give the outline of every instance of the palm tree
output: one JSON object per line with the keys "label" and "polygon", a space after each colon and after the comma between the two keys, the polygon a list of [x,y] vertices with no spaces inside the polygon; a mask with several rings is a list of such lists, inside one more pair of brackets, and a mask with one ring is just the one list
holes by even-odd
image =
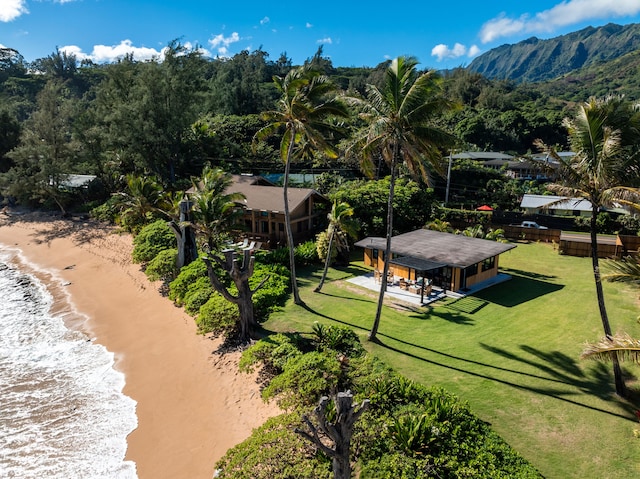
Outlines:
{"label": "palm tree", "polygon": [[314,292],[320,292],[324,284],[332,256],[332,252],[335,240],[337,251],[348,251],[349,248],[347,236],[355,237],[357,229],[357,224],[349,219],[354,215],[354,210],[347,202],[338,202],[334,200],[331,211],[328,215],[329,224],[327,230],[329,240],[323,273],[319,285],[315,288]]}
{"label": "palm tree", "polygon": [[126,175],[127,193],[120,193],[121,217],[124,223],[134,229],[143,225],[151,219],[153,215],[160,214],[165,215],[164,211],[167,207],[162,186],[154,177],[130,175]]}
{"label": "palm tree", "polygon": [[612,361],[614,357],[618,360],[629,360],[640,364],[640,340],[632,338],[627,335],[616,335],[612,337],[604,337],[598,343],[592,344],[587,344],[581,355],[582,359],[594,359],[602,361]]}
{"label": "palm tree", "polygon": [[412,57],[398,57],[392,61],[385,73],[384,84],[382,90],[372,85],[367,86],[367,100],[363,101],[355,99],[351,101],[363,109],[362,117],[369,123],[365,132],[355,144],[359,148],[363,158],[363,169],[370,174],[374,168],[374,162],[381,155],[390,167],[391,174],[387,210],[387,224],[384,266],[376,315],[373,326],[369,335],[369,340],[375,340],[379,325],[387,282],[387,276],[391,254],[391,238],[393,234],[393,207],[395,183],[399,165],[404,164],[412,176],[420,176],[428,183],[431,169],[441,172],[443,155],[439,148],[454,144],[454,137],[432,124],[434,117],[455,106],[442,96],[441,80],[433,70],[421,74],[416,70],[417,60]]}
{"label": "palm tree", "polygon": [[202,237],[209,252],[215,252],[228,238],[230,233],[238,227],[238,221],[243,215],[242,209],[238,204],[245,196],[240,193],[225,193],[232,183],[232,176],[220,169],[213,169],[209,167],[205,167],[201,178],[193,182],[196,191],[193,197],[193,209],[191,213],[192,224],[196,231]]}
{"label": "palm tree", "polygon": [[335,135],[341,129],[331,120],[348,117],[348,111],[345,104],[335,96],[336,87],[327,77],[312,69],[308,65],[292,69],[284,78],[275,76],[274,83],[280,95],[277,105],[277,109],[263,113],[262,117],[270,123],[254,135],[254,142],[282,132],[280,144],[280,156],[285,166],[283,188],[285,223],[289,253],[292,288],[295,304],[302,304],[299,294],[296,277],[293,234],[291,225],[288,195],[289,178],[291,163],[297,156],[309,154],[309,147],[332,159],[337,158],[338,154],[334,146],[329,143],[328,137]]}
{"label": "palm tree", "polygon": [[[626,146],[636,140],[638,121],[637,114],[619,97],[608,97],[602,100],[592,98],[584,104],[580,105],[576,117],[565,121],[571,147],[575,155],[567,159],[558,159],[561,163],[559,182],[548,187],[552,191],[564,197],[587,199],[592,204],[590,227],[592,263],[598,306],[605,335],[608,340],[613,342],[613,338],[605,303],[599,264],[597,242],[597,218],[599,210],[603,207],[612,205],[614,201],[633,205],[633,201],[638,195],[638,190],[623,186],[625,167],[633,152]],[[610,354],[613,366],[616,393],[621,396],[625,396],[626,390],[616,351],[612,350]]]}

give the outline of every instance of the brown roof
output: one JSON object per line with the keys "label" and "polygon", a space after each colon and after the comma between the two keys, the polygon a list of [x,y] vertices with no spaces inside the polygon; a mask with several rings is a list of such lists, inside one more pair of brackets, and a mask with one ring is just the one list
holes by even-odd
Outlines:
{"label": "brown roof", "polygon": [[[259,176],[233,175],[234,183],[229,187],[228,192],[238,192],[244,194],[246,199],[241,201],[247,209],[284,212],[284,207],[283,188],[274,185],[267,180]],[[325,197],[313,189],[306,188],[288,187],[289,210],[293,211],[305,201],[309,196],[316,195],[319,199],[328,201]]]}
{"label": "brown roof", "polygon": [[[392,237],[391,246],[392,253],[397,257],[408,257],[420,259],[424,262],[441,263],[453,267],[464,268],[505,252],[516,247],[516,245],[452,234],[423,229],[419,229],[412,232],[406,233]],[[386,239],[379,237],[369,237],[355,243],[356,246],[384,250],[386,246]]]}

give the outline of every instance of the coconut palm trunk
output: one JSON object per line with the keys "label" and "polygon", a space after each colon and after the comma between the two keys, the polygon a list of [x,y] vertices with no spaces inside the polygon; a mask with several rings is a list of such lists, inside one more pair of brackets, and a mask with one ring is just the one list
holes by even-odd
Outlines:
{"label": "coconut palm trunk", "polygon": [[321,279],[318,285],[313,292],[320,292],[324,284],[328,271],[331,259],[334,240],[336,232],[336,227],[330,225],[330,232],[328,248],[327,253],[325,260],[323,272]]}
{"label": "coconut palm trunk", "polygon": [[[592,265],[596,289],[597,301],[604,332],[607,339],[613,342],[613,336],[606,308],[599,264],[597,238],[597,219],[598,209],[592,200],[592,209],[590,229]],[[623,398],[626,394],[626,388],[616,350],[610,353],[613,367],[615,389],[617,394]]]}
{"label": "coconut palm trunk", "polygon": [[395,182],[397,174],[397,159],[398,147],[396,142],[393,148],[393,158],[391,162],[391,172],[389,192],[387,208],[387,220],[386,241],[384,259],[384,264],[378,301],[377,306],[376,314],[372,328],[368,336],[369,341],[377,341],[377,334],[381,317],[385,294],[387,287],[387,278],[389,270],[389,265],[391,258],[391,241],[393,233],[393,202],[394,198]]}
{"label": "coconut palm trunk", "polygon": [[295,143],[293,140],[296,135],[295,127],[291,127],[291,136],[292,140],[288,146],[287,160],[285,164],[285,169],[283,187],[284,208],[285,218],[285,226],[287,238],[287,242],[289,253],[290,272],[292,291],[295,304],[300,305],[302,302],[299,293],[295,268],[295,248],[291,222],[288,195],[288,191],[290,168]]}

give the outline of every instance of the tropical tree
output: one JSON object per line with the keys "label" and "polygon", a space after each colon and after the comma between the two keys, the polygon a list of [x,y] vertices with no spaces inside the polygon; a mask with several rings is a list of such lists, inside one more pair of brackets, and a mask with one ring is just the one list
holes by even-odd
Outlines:
{"label": "tropical tree", "polygon": [[347,202],[338,202],[334,200],[331,211],[327,215],[329,222],[327,233],[329,239],[324,268],[322,276],[319,285],[315,288],[314,292],[320,292],[322,288],[331,262],[334,243],[337,251],[348,251],[349,247],[347,236],[355,237],[358,224],[351,220],[354,213],[353,209]]}
{"label": "tropical tree", "polygon": [[128,228],[134,231],[138,229],[151,220],[166,214],[164,212],[167,208],[163,189],[159,182],[154,178],[149,176],[139,176],[130,174],[125,177],[127,189],[119,194],[120,206],[120,214],[121,222]]}
{"label": "tropical tree", "polygon": [[587,344],[581,355],[582,359],[594,359],[602,361],[612,361],[614,357],[618,360],[629,360],[633,362],[640,363],[640,340],[631,337],[625,334],[618,334],[614,336],[602,338],[598,343]]}
{"label": "tropical tree", "polygon": [[372,85],[367,86],[367,100],[352,99],[353,103],[362,109],[361,117],[369,123],[367,129],[354,144],[361,154],[363,170],[369,174],[373,172],[375,160],[382,156],[389,166],[391,174],[387,205],[385,262],[375,320],[369,336],[369,340],[375,340],[380,320],[386,287],[386,281],[391,255],[391,238],[393,234],[393,218],[394,190],[399,167],[402,163],[412,176],[421,176],[425,182],[429,182],[432,171],[441,172],[442,153],[440,149],[454,143],[454,137],[433,124],[433,120],[440,114],[454,106],[452,102],[446,99],[442,94],[441,79],[433,70],[420,74],[416,68],[417,60],[412,57],[398,57],[392,61],[385,74],[385,81],[382,89]]}
{"label": "tropical tree", "polygon": [[289,254],[292,288],[295,304],[302,304],[299,294],[295,270],[293,233],[292,232],[288,196],[289,179],[291,164],[296,157],[308,153],[310,147],[333,160],[339,156],[331,141],[341,129],[333,120],[348,117],[348,108],[336,95],[336,86],[325,76],[307,66],[292,69],[285,77],[274,76],[274,83],[280,95],[276,109],[264,112],[262,116],[269,123],[255,134],[254,141],[264,139],[275,134],[281,133],[280,150],[280,157],[285,166],[283,188],[285,222]]}
{"label": "tropical tree", "polygon": [[[559,182],[548,186],[550,190],[563,197],[587,199],[592,205],[590,225],[591,255],[598,307],[605,335],[609,341],[614,341],[605,303],[598,255],[597,234],[597,218],[601,207],[610,206],[615,202],[631,205],[637,204],[638,190],[620,185],[629,180],[627,164],[634,158],[638,135],[639,118],[637,112],[620,98],[611,96],[601,100],[593,98],[578,107],[575,118],[565,120],[565,125],[569,134],[569,140],[574,156],[562,159],[555,154],[561,165]],[[612,350],[610,354],[612,359],[616,394],[625,397],[626,389],[616,351]]]}
{"label": "tropical tree", "polygon": [[238,222],[244,213],[238,202],[244,199],[244,195],[236,192],[226,192],[232,184],[232,176],[220,169],[205,167],[201,178],[192,181],[195,192],[192,196],[193,206],[191,213],[191,222],[197,234],[201,238],[208,253],[217,251],[229,239],[230,233],[239,228]]}

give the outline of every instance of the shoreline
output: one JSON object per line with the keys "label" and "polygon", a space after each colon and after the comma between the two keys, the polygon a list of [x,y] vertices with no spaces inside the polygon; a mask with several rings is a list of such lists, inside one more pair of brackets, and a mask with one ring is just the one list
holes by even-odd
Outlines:
{"label": "shoreline", "polygon": [[[64,295],[71,306],[68,322],[64,305],[61,311],[69,328],[81,331],[114,354],[115,368],[125,374],[124,394],[136,401],[137,428],[128,435],[125,460],[135,461],[139,478],[211,478],[217,461],[232,447],[245,439],[268,418],[279,413],[277,406],[262,401],[255,375],[241,374],[237,368],[240,353],[213,354],[222,340],[198,335],[194,320],[157,291],[137,265],[131,263],[132,239],[130,235],[117,235],[114,228],[90,221],[62,219],[42,213],[28,213],[17,216],[0,215],[0,244],[20,251],[25,261],[43,270],[42,278],[54,297]],[[64,303],[56,302],[54,309]]]}

